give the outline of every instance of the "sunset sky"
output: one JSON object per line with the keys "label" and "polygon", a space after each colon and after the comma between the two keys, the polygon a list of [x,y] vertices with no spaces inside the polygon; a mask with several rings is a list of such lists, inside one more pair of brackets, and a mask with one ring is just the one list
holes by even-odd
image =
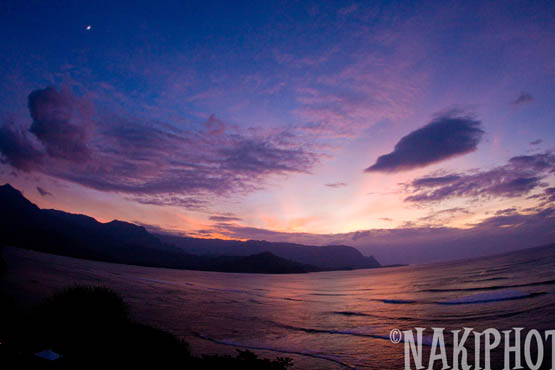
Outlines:
{"label": "sunset sky", "polygon": [[551,1],[420,1],[416,2],[204,1],[65,2],[5,1],[0,6],[0,180],[22,190],[25,196],[41,207],[91,215],[101,221],[117,219],[197,237],[260,239],[316,244],[340,243],[355,246],[387,263],[422,262],[481,254],[487,240],[494,252],[555,241],[555,87],[555,3]]}

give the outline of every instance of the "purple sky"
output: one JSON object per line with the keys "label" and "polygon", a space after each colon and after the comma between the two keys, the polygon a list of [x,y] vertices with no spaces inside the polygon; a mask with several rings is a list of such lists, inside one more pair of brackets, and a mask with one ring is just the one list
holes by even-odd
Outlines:
{"label": "purple sky", "polygon": [[119,219],[194,236],[287,241],[316,244],[340,243],[354,246],[386,263],[423,262],[487,254],[555,241],[555,146],[555,5],[552,1],[373,2],[127,2],[6,2],[0,5],[0,151],[0,181],[11,183],[41,207],[88,214],[102,221]]}

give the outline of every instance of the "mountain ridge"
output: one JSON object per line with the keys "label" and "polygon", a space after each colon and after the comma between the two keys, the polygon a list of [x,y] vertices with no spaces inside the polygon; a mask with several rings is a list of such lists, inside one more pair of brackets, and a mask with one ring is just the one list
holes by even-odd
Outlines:
{"label": "mountain ridge", "polygon": [[[8,184],[0,186],[0,200],[4,211],[0,215],[0,243],[51,253],[73,257],[137,265],[212,271],[289,273],[381,267],[373,257],[366,257],[354,248],[346,246],[330,246],[324,247],[285,243],[275,243],[263,241],[233,241],[166,236],[151,233],[145,227],[118,220],[102,223],[87,215],[70,213],[53,209],[41,209],[24,197],[22,193]],[[247,258],[258,255],[258,258]]]}

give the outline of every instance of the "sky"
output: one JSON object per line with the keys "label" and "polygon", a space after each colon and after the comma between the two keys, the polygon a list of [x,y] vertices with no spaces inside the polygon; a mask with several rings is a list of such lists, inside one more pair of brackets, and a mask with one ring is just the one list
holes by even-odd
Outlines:
{"label": "sky", "polygon": [[320,245],[343,244],[354,246],[386,263],[420,263],[506,251],[555,241],[555,124],[555,4],[551,1],[380,1],[256,1],[184,1],[82,2],[7,1],[0,6],[0,183],[10,183],[40,207],[90,215],[103,222],[119,219],[142,225],[151,230],[205,238],[260,239]]}

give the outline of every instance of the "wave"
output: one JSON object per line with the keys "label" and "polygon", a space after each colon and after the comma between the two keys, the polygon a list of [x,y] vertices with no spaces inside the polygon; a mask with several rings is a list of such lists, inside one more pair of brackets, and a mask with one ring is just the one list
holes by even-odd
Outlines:
{"label": "wave", "polygon": [[388,304],[412,304],[417,303],[417,301],[411,300],[392,299],[374,299],[374,301],[376,301]]}
{"label": "wave", "polygon": [[375,315],[367,314],[359,312],[349,311],[336,311],[331,313],[345,316],[362,316],[366,317],[370,316],[371,317],[375,317]]}
{"label": "wave", "polygon": [[485,303],[495,302],[520,299],[529,298],[541,295],[546,294],[545,292],[533,293],[524,292],[516,290],[505,290],[503,291],[477,294],[461,297],[453,300],[436,302],[437,304],[448,305],[472,304]]}
{"label": "wave", "polygon": [[277,298],[275,299],[280,299],[290,301],[299,302],[303,302],[305,301],[301,299],[297,299],[288,297],[284,297],[282,298]]}
{"label": "wave", "polygon": [[368,326],[342,330],[340,329],[326,329],[310,328],[300,327],[274,322],[275,325],[285,329],[304,332],[312,334],[329,334],[350,335],[354,336],[367,337],[379,339],[385,339],[389,340],[389,336],[379,335],[375,333],[375,327]]}
{"label": "wave", "polygon": [[128,279],[135,279],[133,280],[143,281],[161,284],[168,285],[179,285],[179,283],[174,281],[170,281],[158,279],[148,278],[137,276],[135,277],[131,277]]}
{"label": "wave", "polygon": [[[363,337],[383,340],[390,341],[389,329],[385,330],[388,334],[379,334],[377,326],[365,326],[346,329],[327,329],[309,328],[292,326],[274,322],[274,324],[282,328],[290,330],[299,331],[311,334],[345,335],[359,337]],[[422,338],[422,344],[426,346],[431,346],[433,337],[425,334]],[[400,342],[404,342],[403,338]]]}
{"label": "wave", "polygon": [[[387,304],[436,304],[447,305],[470,304],[483,303],[530,298],[546,294],[546,292],[540,292],[532,293],[511,289],[504,289],[498,291],[476,294],[465,296],[451,300],[445,301],[419,301],[411,300],[389,299],[375,299],[373,300]],[[455,290],[458,291],[467,291],[465,290]]]}
{"label": "wave", "polygon": [[389,317],[375,314],[358,312],[354,311],[336,311],[330,313],[332,314],[346,316],[350,316],[369,317],[376,318],[381,320],[400,321],[418,321],[421,319],[400,316],[398,317]]}
{"label": "wave", "polygon": [[464,288],[442,289],[433,289],[421,290],[421,292],[452,292],[475,291],[498,290],[514,288],[529,287],[539,286],[546,285],[555,285],[555,280],[548,280],[544,281],[522,284],[506,285],[492,286],[482,287]]}
{"label": "wave", "polygon": [[490,278],[474,280],[469,280],[466,282],[473,283],[482,282],[495,281],[504,280],[508,280],[508,278],[506,277],[494,277]]}
{"label": "wave", "polygon": [[199,333],[193,333],[193,335],[202,339],[218,344],[254,350],[261,350],[275,352],[279,353],[290,354],[314,358],[328,361],[333,362],[342,366],[349,369],[357,369],[353,366],[340,360],[336,356],[325,355],[307,351],[289,350],[291,349],[280,348],[265,346],[258,346],[242,344],[231,340],[220,340],[209,337]]}
{"label": "wave", "polygon": [[[382,320],[387,320],[396,322],[399,321],[415,322],[419,322],[423,320],[422,318],[416,318],[400,316],[391,317],[375,314],[358,312],[354,311],[336,311],[330,313],[332,314],[346,316],[370,317]],[[433,319],[429,319],[431,320],[426,321],[433,321]]]}
{"label": "wave", "polygon": [[256,295],[247,290],[232,289],[216,288],[208,287],[204,287],[204,289],[214,291],[224,292],[235,293],[241,293],[254,295]]}
{"label": "wave", "polygon": [[[168,280],[159,279],[143,277],[139,276],[133,276],[129,275],[125,277],[129,280],[133,280],[142,281],[160,284],[167,285],[175,285],[180,286],[184,285],[189,286],[196,286],[195,284],[187,282],[174,281]],[[121,275],[122,274],[112,272],[111,274],[117,275]]]}
{"label": "wave", "polygon": [[[528,309],[502,313],[498,313],[489,315],[458,315],[436,316],[427,318],[421,317],[406,317],[402,316],[396,317],[391,317],[368,313],[352,311],[339,311],[329,312],[332,314],[353,317],[370,317],[382,320],[414,322],[422,323],[423,322],[429,323],[434,322],[440,323],[441,322],[464,322],[468,321],[491,320],[511,317],[539,310],[547,307],[551,307],[551,305],[541,306],[533,307]],[[443,305],[447,303],[439,303]],[[432,304],[439,304],[436,302]]]}

